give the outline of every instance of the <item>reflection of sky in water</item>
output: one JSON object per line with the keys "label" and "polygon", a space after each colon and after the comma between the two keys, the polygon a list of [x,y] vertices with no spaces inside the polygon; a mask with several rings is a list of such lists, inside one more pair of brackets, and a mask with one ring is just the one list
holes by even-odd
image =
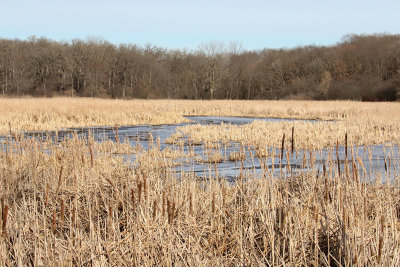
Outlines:
{"label": "reflection of sky in water", "polygon": [[[190,149],[201,158],[202,162],[195,161],[187,158],[176,159],[176,166],[171,169],[177,172],[188,172],[202,177],[217,176],[232,179],[239,177],[241,172],[245,176],[268,177],[272,175],[286,177],[287,175],[315,171],[321,174],[325,171],[327,175],[330,169],[332,175],[340,169],[341,173],[348,173],[349,177],[353,178],[353,164],[356,168],[359,179],[373,180],[379,176],[383,181],[392,180],[399,176],[399,150],[398,146],[375,145],[371,146],[359,146],[353,147],[353,155],[349,147],[347,161],[345,154],[345,148],[341,145],[338,150],[339,160],[339,166],[337,162],[337,154],[336,149],[326,149],[319,151],[314,151],[310,157],[310,151],[296,150],[289,157],[285,154],[281,160],[280,149],[268,148],[268,155],[274,154],[273,160],[270,155],[265,159],[256,158],[256,151],[251,147],[245,146],[245,160],[236,162],[228,160],[230,153],[240,151],[240,144],[231,142],[229,147],[222,144],[217,148],[209,148],[207,152],[212,153],[219,152],[224,160],[218,164],[207,162],[207,157],[203,145],[193,145],[189,147],[185,141],[184,152],[188,153]],[[165,140],[174,133],[177,127],[189,124],[187,123],[167,125],[157,125],[119,126],[118,133],[121,142],[129,141],[130,145],[134,147],[139,144],[146,151],[148,147],[150,133],[155,143],[159,138],[162,151],[166,148],[179,149],[175,145],[165,144]],[[61,141],[74,135],[85,136],[90,132],[98,143],[107,140],[115,141],[115,127],[90,127],[92,128],[70,129],[64,131],[43,133],[35,132],[26,133],[26,137],[39,136],[44,140],[50,138],[54,141]],[[208,124],[230,124],[241,125],[249,123],[255,120],[259,120],[271,122],[292,121],[292,119],[231,117],[188,117],[193,123]],[[135,154],[122,155],[127,161],[134,162],[136,158]],[[360,164],[357,157],[363,161],[364,169]],[[328,163],[329,158],[333,159],[330,167]],[[290,153],[289,150],[283,153]]]}

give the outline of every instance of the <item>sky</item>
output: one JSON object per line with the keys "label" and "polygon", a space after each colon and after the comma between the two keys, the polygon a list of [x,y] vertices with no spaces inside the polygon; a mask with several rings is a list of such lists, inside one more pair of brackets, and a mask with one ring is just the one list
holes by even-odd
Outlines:
{"label": "sky", "polygon": [[171,49],[196,49],[202,44],[210,42],[221,42],[228,45],[231,41],[241,44],[243,49],[252,50],[267,48],[288,48],[307,45],[333,45],[338,42],[347,34],[400,33],[400,0],[251,0],[141,0],[0,0],[0,38],[13,39],[25,39],[30,36],[43,37],[58,41],[69,41],[75,38],[85,39],[93,37],[103,39],[115,44],[130,43],[141,45],[149,44]]}

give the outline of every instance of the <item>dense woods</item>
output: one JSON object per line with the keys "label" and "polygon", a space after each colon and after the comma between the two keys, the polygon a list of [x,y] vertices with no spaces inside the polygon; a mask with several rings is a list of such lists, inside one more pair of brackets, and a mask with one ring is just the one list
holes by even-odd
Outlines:
{"label": "dense woods", "polygon": [[378,34],[380,35],[347,35],[335,46],[309,46],[290,49],[265,49],[257,51],[243,51],[239,43],[234,42],[228,45],[213,42],[200,45],[197,51],[171,50],[151,45],[139,46],[131,44],[114,45],[104,40],[93,38],[85,40],[76,39],[68,42],[58,42],[43,38],[32,37],[25,40],[12,40],[0,39],[0,93],[4,95],[24,95],[43,96],[68,95],[121,98],[174,98],[197,99],[351,99],[371,101],[390,101],[400,99],[400,35]]}

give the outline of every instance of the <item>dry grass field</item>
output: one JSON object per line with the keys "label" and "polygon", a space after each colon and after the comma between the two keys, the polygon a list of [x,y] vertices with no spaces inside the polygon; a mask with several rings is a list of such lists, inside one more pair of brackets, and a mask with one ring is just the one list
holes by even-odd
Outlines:
{"label": "dry grass field", "polygon": [[45,130],[52,130],[70,127],[75,127],[124,125],[173,123],[185,121],[183,115],[192,116],[236,116],[286,118],[330,120],[349,122],[347,123],[372,124],[377,127],[384,126],[398,126],[400,122],[400,103],[369,103],[338,101],[326,101],[322,102],[312,101],[259,101],[223,100],[205,101],[183,100],[113,100],[85,98],[0,98],[0,133],[4,134],[10,131]]}
{"label": "dry grass field", "polygon": [[[326,170],[320,172],[311,167],[302,174],[283,179],[266,170],[266,175],[255,177],[243,171],[233,184],[220,177],[199,178],[190,173],[185,173],[178,177],[170,168],[172,155],[183,151],[179,147],[174,151],[162,151],[156,144],[147,150],[139,150],[110,142],[98,144],[91,138],[74,136],[59,143],[24,138],[17,132],[31,130],[50,130],[72,127],[108,125],[161,124],[185,121],[184,115],[275,117],[332,120],[337,122],[316,123],[297,121],[276,123],[256,122],[241,126],[223,125],[209,126],[193,125],[181,127],[176,135],[187,134],[193,142],[231,140],[246,144],[279,147],[284,132],[289,139],[291,128],[295,128],[296,148],[320,149],[343,141],[346,131],[349,137],[349,145],[383,143],[399,144],[400,103],[237,101],[124,100],[77,99],[73,98],[28,99],[0,99],[0,133],[15,136],[2,141],[0,152],[0,185],[1,213],[0,266],[8,266],[211,266],[400,266],[400,197],[398,168],[393,182],[383,181],[378,177],[372,182],[365,182],[363,161],[350,155],[348,164],[354,168],[337,169],[336,159],[326,159]],[[132,165],[113,153],[118,150],[137,154],[136,162]],[[393,166],[400,163],[397,156],[390,161]]]}

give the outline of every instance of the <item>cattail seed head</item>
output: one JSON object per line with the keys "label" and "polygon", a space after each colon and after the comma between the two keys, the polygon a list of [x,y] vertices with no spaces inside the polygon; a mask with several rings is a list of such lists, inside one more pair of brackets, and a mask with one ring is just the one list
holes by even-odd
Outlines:
{"label": "cattail seed head", "polygon": [[7,232],[6,233],[7,221],[8,211],[8,207],[9,206],[5,205],[3,210],[2,211],[2,232],[5,236]]}
{"label": "cattail seed head", "polygon": [[168,222],[169,224],[171,221],[171,204],[169,199],[167,197],[167,208]]}
{"label": "cattail seed head", "polygon": [[45,203],[46,208],[48,204],[49,194],[49,183],[46,184],[46,188]]}
{"label": "cattail seed head", "polygon": [[138,203],[142,202],[141,201],[141,197],[142,187],[142,182],[138,182],[138,186],[137,184],[138,190]]}
{"label": "cattail seed head", "polygon": [[56,211],[54,207],[52,215],[52,230],[53,234],[55,234],[56,228]]}
{"label": "cattail seed head", "polygon": [[211,202],[212,206],[211,204],[212,208],[212,213],[214,216],[215,210],[215,194],[213,190],[212,197],[212,204]]}
{"label": "cattail seed head", "polygon": [[152,215],[153,218],[153,222],[155,220],[157,208],[157,200],[154,200],[153,207],[153,217]]}
{"label": "cattail seed head", "polygon": [[61,204],[60,219],[60,224],[62,228],[64,221],[64,216],[65,208],[64,201],[65,200],[61,199]]}
{"label": "cattail seed head", "polygon": [[189,193],[189,212],[192,216],[193,212],[193,200],[192,195],[193,194]]}

